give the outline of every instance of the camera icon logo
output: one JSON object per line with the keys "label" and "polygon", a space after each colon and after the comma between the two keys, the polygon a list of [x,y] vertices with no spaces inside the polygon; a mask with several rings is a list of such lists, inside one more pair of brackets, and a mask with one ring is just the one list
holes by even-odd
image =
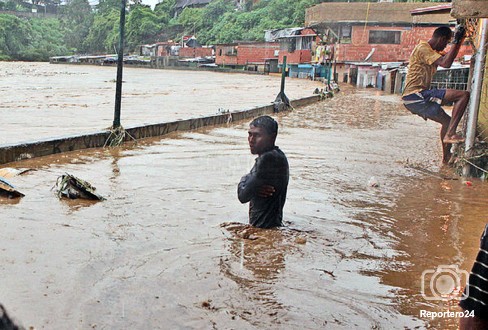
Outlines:
{"label": "camera icon logo", "polygon": [[421,291],[422,297],[426,300],[440,300],[447,301],[455,299],[456,300],[465,300],[469,295],[469,286],[466,285],[465,292],[462,291],[463,283],[467,283],[469,275],[468,272],[460,269],[455,265],[440,265],[435,269],[429,269],[422,272],[421,279]]}

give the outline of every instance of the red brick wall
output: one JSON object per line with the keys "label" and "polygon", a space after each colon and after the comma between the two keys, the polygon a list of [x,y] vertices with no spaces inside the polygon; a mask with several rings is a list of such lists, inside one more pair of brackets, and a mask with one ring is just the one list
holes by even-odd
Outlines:
{"label": "red brick wall", "polygon": [[[283,63],[283,57],[287,55],[287,64],[289,64],[310,63],[312,59],[312,55],[311,50],[295,50],[295,51],[291,53],[286,51],[281,50],[279,54],[279,63]],[[309,35],[316,34],[316,32],[309,28],[305,28],[307,29],[303,29],[300,33],[302,35]]]}
{"label": "red brick wall", "polygon": [[252,43],[248,44],[241,44],[237,45],[237,56],[231,56],[225,55],[225,51],[232,47],[228,45],[216,45],[216,54],[215,63],[218,65],[245,65],[252,62],[257,63],[264,63],[266,58],[273,58],[275,50],[279,50],[279,43]]}
{"label": "red brick wall", "polygon": [[246,45],[246,44],[238,46],[238,50],[237,63],[239,65],[245,65],[248,63],[264,63],[266,58],[278,58],[275,55],[275,50],[279,50],[279,43],[270,43],[266,44],[252,45],[253,44]]}
{"label": "red brick wall", "polygon": [[[225,55],[225,51],[224,47],[217,46],[216,48],[215,63],[215,64],[220,65],[237,65],[237,55],[233,56],[229,56]],[[222,54],[222,55],[219,54],[223,53]]]}
{"label": "red brick wall", "polygon": [[199,48],[183,47],[185,48],[180,48],[179,53],[179,57],[190,57],[188,58],[200,57],[211,56],[212,54],[212,48]]}
{"label": "red brick wall", "polygon": [[312,58],[311,54],[311,50],[295,50],[294,52],[290,53],[286,51],[280,51],[279,56],[279,63],[283,63],[283,57],[287,55],[287,64],[289,64],[310,63]]}
{"label": "red brick wall", "polygon": [[[378,62],[407,62],[412,51],[420,40],[429,40],[436,27],[375,27],[353,26],[352,31],[351,44],[338,44],[336,47],[336,61],[363,61],[374,47],[376,49],[369,61]],[[401,44],[369,44],[369,30],[382,30],[401,31]],[[465,54],[469,54],[469,47],[463,47],[459,57]]]}

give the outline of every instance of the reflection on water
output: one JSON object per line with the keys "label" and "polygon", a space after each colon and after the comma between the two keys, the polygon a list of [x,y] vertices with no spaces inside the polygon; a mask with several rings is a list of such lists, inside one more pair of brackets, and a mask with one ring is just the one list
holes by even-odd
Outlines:
{"label": "reflection on water", "polygon": [[[392,96],[365,90],[350,90],[346,85],[342,93],[330,100],[277,115],[280,127],[277,143],[287,155],[290,165],[290,184],[284,212],[286,228],[274,230],[248,228],[248,206],[239,204],[236,194],[236,184],[255,162],[247,146],[247,122],[177,134],[115,149],[96,149],[23,161],[9,167],[33,168],[39,170],[10,180],[27,195],[16,204],[2,205],[0,253],[0,295],[5,305],[25,324],[43,328],[159,328],[215,328],[354,329],[455,328],[457,320],[449,319],[428,320],[420,317],[420,309],[439,311],[458,308],[453,303],[443,304],[423,299],[420,290],[422,273],[442,265],[458,265],[460,269],[469,270],[477,252],[479,237],[485,222],[487,185],[475,179],[470,187],[461,180],[443,180],[454,175],[447,169],[439,168],[438,126],[408,114]],[[108,200],[93,204],[60,200],[50,190],[59,175],[67,172],[88,181]],[[373,175],[380,186],[374,188],[368,183]]]}

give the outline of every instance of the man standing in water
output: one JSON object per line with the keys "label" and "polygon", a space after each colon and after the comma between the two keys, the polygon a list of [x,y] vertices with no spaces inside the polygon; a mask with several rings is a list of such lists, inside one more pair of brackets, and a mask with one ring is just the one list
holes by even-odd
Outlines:
{"label": "man standing in water", "polygon": [[238,188],[238,198],[241,203],[245,203],[250,202],[249,209],[249,220],[251,225],[260,228],[269,228],[282,226],[283,212],[283,208],[285,203],[289,178],[289,167],[287,159],[284,153],[275,144],[278,131],[278,123],[272,118],[268,116],[262,116],[253,120],[250,124],[248,132],[248,140],[251,153],[258,156],[250,173],[241,178]]}
{"label": "man standing in water", "polygon": [[[440,135],[443,148],[443,162],[447,163],[451,156],[450,151],[451,143],[459,143],[464,141],[464,138],[456,134],[456,129],[465,111],[469,98],[469,92],[465,91],[449,89],[430,89],[432,78],[436,71],[438,66],[446,68],[450,68],[459,51],[465,36],[465,32],[464,28],[460,26],[455,33],[453,43],[448,52],[444,55],[440,52],[444,50],[451,39],[453,34],[449,27],[443,26],[436,29],[431,38],[427,41],[422,41],[416,46],[411,55],[409,61],[409,67],[402,99],[406,108],[413,113],[418,115],[426,120],[430,119],[441,124],[441,130]],[[452,118],[442,109],[441,105],[447,102],[454,102],[452,113]]]}

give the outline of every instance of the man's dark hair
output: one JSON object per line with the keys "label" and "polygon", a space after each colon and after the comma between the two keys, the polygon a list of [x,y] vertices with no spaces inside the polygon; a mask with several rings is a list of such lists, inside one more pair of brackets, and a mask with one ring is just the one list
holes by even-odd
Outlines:
{"label": "man's dark hair", "polygon": [[278,124],[272,117],[268,116],[261,116],[259,117],[254,119],[250,124],[250,126],[259,127],[261,127],[266,130],[266,132],[270,135],[277,135],[278,131]]}
{"label": "man's dark hair", "polygon": [[448,27],[450,26],[440,26],[442,27],[438,27],[433,33],[433,37],[439,37],[437,38],[444,37],[451,38],[452,36],[452,30]]}
{"label": "man's dark hair", "polygon": [[6,311],[4,307],[0,303],[0,329],[5,330],[18,330],[22,329],[22,328],[18,326],[11,320]]}

